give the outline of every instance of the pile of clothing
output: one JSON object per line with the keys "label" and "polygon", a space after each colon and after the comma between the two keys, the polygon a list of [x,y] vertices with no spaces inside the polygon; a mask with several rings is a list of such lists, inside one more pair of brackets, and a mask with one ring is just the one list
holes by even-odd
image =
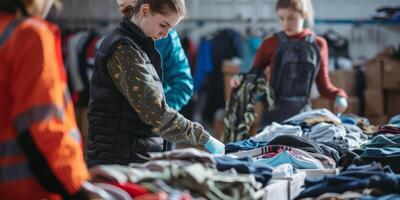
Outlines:
{"label": "pile of clothing", "polygon": [[365,200],[380,199],[400,199],[400,175],[393,173],[389,166],[383,167],[379,164],[375,162],[369,165],[357,166],[353,165],[346,169],[336,176],[326,176],[321,179],[315,180],[310,180],[306,179],[305,184],[305,188],[297,198],[298,199],[361,199]]}
{"label": "pile of clothing", "polygon": [[[339,162],[341,167],[341,172],[336,176],[326,176],[321,179],[314,180],[306,179],[305,184],[305,190],[296,199],[358,199],[367,200],[378,199],[383,200],[396,199],[400,199],[400,166],[399,162],[400,158],[400,114],[390,120],[389,124],[381,126],[374,132],[368,132],[368,141],[356,149],[353,149],[340,158]],[[355,116],[346,116],[341,120],[348,122],[360,122]],[[366,130],[376,130],[367,128]]]}
{"label": "pile of clothing", "polygon": [[323,109],[302,113],[292,117],[281,124],[274,123],[266,127],[258,134],[246,140],[227,144],[225,148],[227,155],[213,155],[193,148],[181,149],[160,153],[151,153],[151,161],[141,164],[133,164],[129,166],[111,165],[102,165],[92,169],[95,179],[95,184],[110,193],[125,199],[161,198],[168,199],[194,199],[198,198],[215,199],[254,199],[262,188],[268,185],[272,178],[279,177],[292,177],[298,169],[342,169],[338,176],[326,176],[318,180],[306,179],[304,191],[299,195],[297,199],[310,198],[324,199],[328,198],[383,199],[395,199],[400,197],[400,175],[396,174],[400,172],[400,115],[391,119],[390,123],[380,127],[372,128],[366,119],[352,115],[346,115],[339,118],[327,110]]}
{"label": "pile of clothing", "polygon": [[[390,120],[389,124],[384,125],[380,126],[376,132],[369,135],[369,140],[367,143],[356,149],[353,149],[352,154],[346,155],[343,159],[351,160],[353,162],[347,164],[354,164],[358,165],[369,164],[373,162],[378,162],[383,165],[387,165],[391,167],[395,173],[400,173],[400,162],[398,162],[400,159],[400,115],[397,115]],[[348,165],[343,165],[344,168],[348,167]]]}
{"label": "pile of clothing", "polygon": [[151,154],[152,158],[150,161],[143,164],[131,164],[130,166],[112,165],[102,165],[95,168],[95,177],[99,178],[103,180],[99,186],[107,188],[112,187],[116,187],[129,194],[130,199],[143,199],[148,197],[161,196],[167,196],[167,199],[194,199],[198,198],[215,199],[254,199],[255,192],[266,186],[272,177],[272,168],[266,165],[261,165],[254,162],[250,157],[238,158],[226,155],[222,156],[215,156],[205,152],[191,148],[187,149],[181,149],[168,152]]}
{"label": "pile of clothing", "polygon": [[274,167],[273,172],[284,165],[288,165],[295,169],[330,169],[339,168],[342,172],[336,176],[326,176],[319,180],[306,179],[304,191],[299,195],[298,199],[310,198],[316,199],[400,199],[400,115],[393,117],[388,124],[377,127],[370,125],[367,119],[354,115],[344,115],[339,117],[325,109],[318,109],[296,115],[286,120],[281,124],[273,123],[254,136],[249,139],[227,144],[225,149],[226,153],[240,157],[250,156],[254,163],[267,166]]}
{"label": "pile of clothing", "polygon": [[[342,162],[346,164],[350,162],[346,160],[339,162],[343,156],[350,154],[353,155],[352,150],[360,147],[368,141],[368,135],[362,130],[365,125],[361,125],[366,121],[350,118],[353,116],[343,116],[344,121],[326,109],[319,109],[298,114],[284,121],[283,124],[273,123],[254,136],[249,139],[227,144],[225,150],[228,153],[238,156],[252,156],[256,163],[261,163],[276,167],[282,164],[290,164],[296,169],[332,169],[337,167]],[[357,121],[364,122],[358,124]]]}

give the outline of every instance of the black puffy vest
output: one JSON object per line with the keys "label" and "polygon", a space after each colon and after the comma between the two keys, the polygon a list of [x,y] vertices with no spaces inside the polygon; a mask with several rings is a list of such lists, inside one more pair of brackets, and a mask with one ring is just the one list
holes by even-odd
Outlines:
{"label": "black puffy vest", "polygon": [[304,40],[292,39],[288,39],[284,32],[279,32],[275,34],[279,41],[279,45],[276,56],[274,73],[272,77],[272,86],[278,99],[286,100],[285,99],[296,101],[296,99],[303,101],[309,97],[311,88],[319,69],[320,61],[320,56],[319,49],[316,43],[314,34],[309,35]]}
{"label": "black puffy vest", "polygon": [[[89,167],[101,164],[117,164],[126,165],[132,162],[146,162],[149,158],[148,152],[159,152],[164,150],[164,140],[160,137],[151,132],[152,127],[142,122],[136,112],[114,84],[107,69],[107,63],[116,47],[120,44],[128,42],[132,46],[145,58],[147,67],[156,69],[150,71],[154,72],[153,76],[157,77],[162,77],[161,58],[154,46],[154,42],[149,38],[144,35],[142,31],[127,18],[124,18],[119,27],[103,39],[96,55],[95,62],[95,69],[91,81],[88,120],[89,118],[89,136],[86,147],[86,159]],[[162,90],[162,84],[159,80],[160,86]]]}

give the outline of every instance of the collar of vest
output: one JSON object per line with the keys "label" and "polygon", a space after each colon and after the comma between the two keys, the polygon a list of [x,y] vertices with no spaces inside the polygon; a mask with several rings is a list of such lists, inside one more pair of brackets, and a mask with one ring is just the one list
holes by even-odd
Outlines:
{"label": "collar of vest", "polygon": [[124,17],[120,25],[120,27],[127,35],[129,37],[135,41],[139,46],[147,48],[150,47],[154,47],[154,42],[152,38],[151,37],[147,37],[141,29],[131,21],[128,17]]}

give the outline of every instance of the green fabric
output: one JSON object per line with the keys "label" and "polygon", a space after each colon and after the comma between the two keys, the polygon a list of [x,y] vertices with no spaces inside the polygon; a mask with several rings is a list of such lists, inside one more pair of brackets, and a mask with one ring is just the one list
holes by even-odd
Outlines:
{"label": "green fabric", "polygon": [[168,184],[171,187],[178,189],[178,187],[181,191],[190,190],[190,193],[194,196],[201,196],[211,200],[239,200],[254,199],[255,192],[261,188],[261,184],[257,183],[253,175],[245,174],[238,174],[233,170],[223,172],[219,172],[218,170],[205,166],[200,163],[191,164],[186,166],[178,165],[173,163],[165,165],[157,171],[150,171],[146,168],[116,167],[114,169],[128,176],[128,180],[133,183],[139,184],[149,189],[154,192],[157,192],[157,188],[152,187],[152,183],[157,180],[161,180]]}
{"label": "green fabric", "polygon": [[183,106],[186,105],[191,98],[193,94],[193,82],[192,78],[189,64],[181,44],[179,36],[175,30],[170,30],[166,38],[156,41],[156,49],[160,52],[163,62],[163,86],[166,99],[168,105],[177,111],[180,111]]}
{"label": "green fabric", "polygon": [[[154,174],[146,172],[145,175],[140,175],[140,181],[135,183],[148,187],[151,182],[155,180],[157,175],[160,175],[165,182],[170,186],[176,188],[180,188],[184,190],[190,190],[191,194],[204,197],[211,200],[231,200],[254,199],[253,196],[257,189],[260,189],[253,175],[243,174],[237,174],[230,171],[224,172],[220,172],[215,169],[209,168],[199,163],[180,168],[174,165],[166,166],[162,172],[154,172]],[[166,180],[167,176],[170,176],[170,180]]]}
{"label": "green fabric", "polygon": [[182,185],[185,185],[188,189],[197,191],[203,196],[208,199],[215,200],[229,200],[250,199],[254,199],[253,196],[257,188],[255,179],[253,175],[248,175],[240,174],[234,175],[231,171],[223,172],[219,172],[214,169],[207,168],[200,164],[193,164],[182,169],[183,171],[182,175],[183,177],[182,181]]}

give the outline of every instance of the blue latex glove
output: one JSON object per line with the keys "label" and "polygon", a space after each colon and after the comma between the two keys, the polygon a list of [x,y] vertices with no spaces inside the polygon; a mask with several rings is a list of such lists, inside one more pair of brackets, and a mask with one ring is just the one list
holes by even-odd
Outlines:
{"label": "blue latex glove", "polygon": [[210,153],[215,154],[224,154],[225,152],[225,146],[224,144],[213,137],[210,136],[210,138],[206,144],[204,146]]}
{"label": "blue latex glove", "polygon": [[336,96],[334,106],[334,112],[339,114],[344,112],[347,109],[348,105],[346,98],[342,96]]}

